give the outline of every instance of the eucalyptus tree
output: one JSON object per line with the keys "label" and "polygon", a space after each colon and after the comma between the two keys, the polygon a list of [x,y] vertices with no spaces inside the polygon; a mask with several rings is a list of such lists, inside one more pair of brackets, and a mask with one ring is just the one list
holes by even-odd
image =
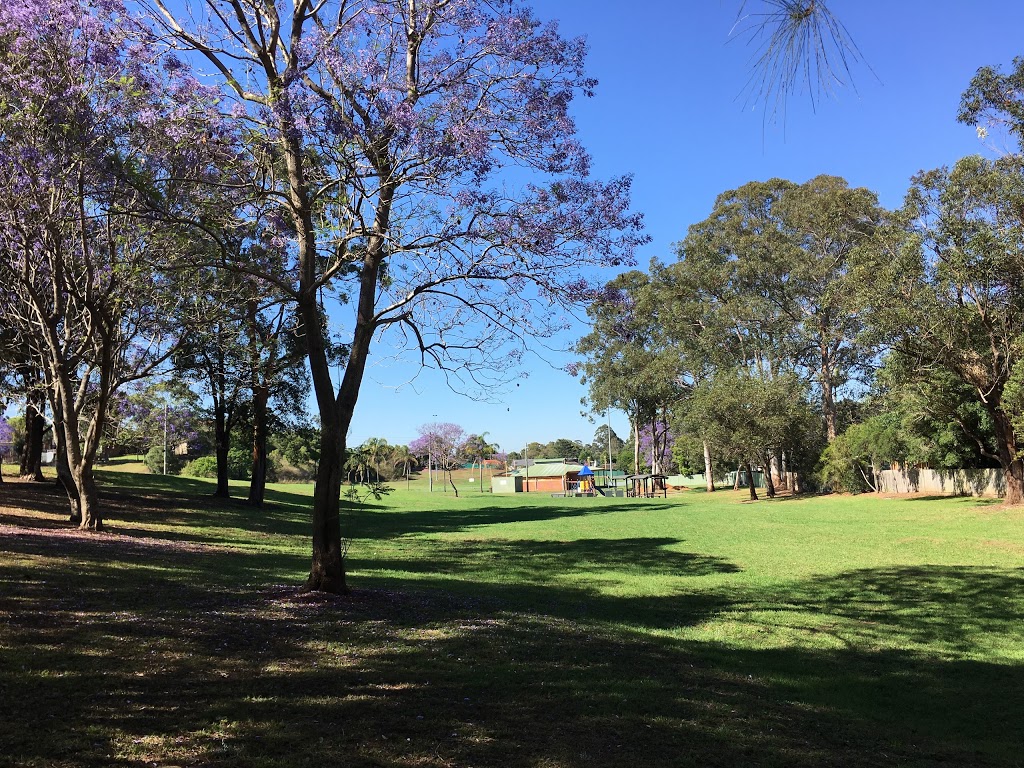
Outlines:
{"label": "eucalyptus tree", "polygon": [[592,331],[577,342],[574,350],[584,358],[580,363],[571,365],[569,369],[589,390],[582,403],[595,413],[611,407],[624,411],[630,420],[633,441],[634,467],[640,467],[640,432],[658,422],[668,423],[667,413],[680,396],[678,357],[673,348],[665,345],[659,326],[656,300],[651,297],[651,280],[645,273],[634,270],[621,274],[611,281],[595,296],[587,310],[592,322]]}
{"label": "eucalyptus tree", "polygon": [[[677,246],[678,261],[669,265],[652,264],[652,276],[660,304],[664,307],[662,328],[668,343],[678,351],[692,382],[691,388],[703,392],[713,384],[717,392],[730,381],[745,381],[745,375],[769,382],[796,368],[797,342],[793,320],[779,303],[769,265],[793,246],[777,211],[782,198],[794,185],[784,180],[774,179],[764,182],[754,182],[719,195],[708,218],[691,226],[684,241]],[[685,402],[682,408],[684,429],[692,434],[692,419],[684,418],[691,409],[701,411],[706,401],[699,398]],[[709,486],[713,475],[713,441],[704,438],[705,471]],[[762,396],[768,389],[747,386],[732,395]],[[781,457],[774,458],[781,478]],[[707,411],[709,417],[716,415],[717,411]]]}
{"label": "eucalyptus tree", "polygon": [[[187,8],[162,0],[145,0],[161,38],[187,53],[190,61],[204,60],[210,77],[222,84],[223,103],[251,138],[245,169],[256,194],[279,205],[283,220],[275,233],[289,262],[285,278],[265,274],[292,300],[302,328],[323,437],[313,507],[313,549],[308,590],[346,591],[338,505],[346,439],[374,338],[385,332],[468,387],[489,387],[518,357],[528,336],[550,334],[561,328],[561,307],[579,302],[585,291],[578,277],[582,264],[624,264],[642,239],[639,217],[628,212],[629,179],[598,182],[589,176],[590,159],[577,140],[568,108],[574,96],[591,93],[595,83],[583,73],[584,41],[562,39],[555,24],[540,24],[529,10],[505,1],[471,0],[207,0]],[[332,322],[339,324],[346,353],[334,382],[320,301],[331,301]],[[251,263],[239,263],[238,269],[259,272]],[[338,303],[348,318],[338,322]]]}
{"label": "eucalyptus tree", "polygon": [[784,191],[777,207],[781,223],[792,247],[773,251],[771,260],[763,265],[765,294],[792,320],[796,346],[794,355],[818,397],[828,439],[835,439],[838,424],[837,394],[853,382],[862,381],[871,373],[876,360],[875,351],[864,340],[865,323],[858,302],[859,277],[854,274],[854,266],[864,253],[876,247],[873,235],[885,216],[875,193],[864,188],[850,188],[844,178],[822,175]]}
{"label": "eucalyptus tree", "polygon": [[[760,377],[747,368],[721,369],[697,385],[692,392],[689,405],[680,422],[688,434],[695,435],[710,446],[719,457],[736,461],[745,467],[749,478],[753,477],[753,467],[760,465],[767,470],[776,451],[807,442],[806,428],[811,411],[807,398],[806,384],[790,372],[768,379]],[[765,471],[765,480],[769,497],[776,496],[776,488],[770,472]],[[757,500],[756,488],[750,482],[750,499]]]}
{"label": "eucalyptus tree", "polygon": [[[674,265],[652,265],[652,279],[668,310],[661,325],[672,342],[687,352],[688,366],[696,382],[718,371],[739,368],[768,382],[788,373],[802,378],[817,397],[825,435],[832,440],[838,431],[836,394],[870,368],[874,353],[862,343],[863,320],[857,309],[858,286],[851,272],[862,251],[874,247],[873,234],[883,217],[874,194],[864,189],[852,189],[838,177],[820,176],[800,185],[781,179],[749,183],[719,195],[709,217],[691,227],[686,238],[677,248],[679,259]],[[785,482],[783,446],[770,462],[781,482]],[[787,445],[789,453],[798,453],[803,446]]]}
{"label": "eucalyptus tree", "polygon": [[1021,342],[1024,326],[1024,160],[1020,155],[1011,155],[993,161],[972,155],[952,166],[917,174],[896,222],[879,237],[880,251],[860,266],[865,303],[877,336],[908,362],[904,367],[911,381],[947,376],[967,387],[992,424],[992,446],[979,434],[977,443],[981,453],[998,462],[1005,475],[1007,504],[1024,502],[1024,473],[1013,415],[1002,398],[1015,368],[1021,364]]}

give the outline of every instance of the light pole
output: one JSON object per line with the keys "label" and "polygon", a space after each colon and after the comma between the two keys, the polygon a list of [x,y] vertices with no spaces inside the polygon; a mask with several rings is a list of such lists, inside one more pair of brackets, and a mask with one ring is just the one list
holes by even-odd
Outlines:
{"label": "light pole", "polygon": [[529,492],[529,470],[528,447],[528,442],[524,447],[525,487],[523,492]]}

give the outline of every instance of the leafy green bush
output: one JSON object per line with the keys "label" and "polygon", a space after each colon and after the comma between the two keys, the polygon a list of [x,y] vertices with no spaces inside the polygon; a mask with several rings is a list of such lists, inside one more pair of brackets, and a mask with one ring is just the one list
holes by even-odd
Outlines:
{"label": "leafy green bush", "polygon": [[[163,474],[164,470],[164,446],[160,445],[154,445],[149,449],[144,458],[144,462],[152,474]],[[168,474],[179,474],[181,471],[185,462],[184,457],[174,454],[172,450],[167,450],[166,459],[166,469]]]}
{"label": "leafy green bush", "polygon": [[252,455],[250,451],[246,449],[236,447],[229,450],[228,455],[228,478],[234,480],[248,480],[250,476],[252,465]]}
{"label": "leafy green bush", "polygon": [[201,478],[215,478],[217,473],[217,464],[215,456],[201,456],[189,462],[182,470],[182,474],[187,476]]}
{"label": "leafy green bush", "polygon": [[[249,479],[252,459],[248,451],[242,448],[231,448],[228,453],[227,467],[229,480],[244,480]],[[216,456],[209,455],[196,458],[185,466],[181,473],[192,477],[217,478],[217,461]]]}

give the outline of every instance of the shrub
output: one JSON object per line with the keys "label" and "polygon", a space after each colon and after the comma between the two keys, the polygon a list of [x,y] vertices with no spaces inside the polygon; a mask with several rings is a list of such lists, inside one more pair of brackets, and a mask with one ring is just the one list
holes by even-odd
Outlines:
{"label": "shrub", "polygon": [[187,476],[201,478],[215,478],[217,473],[217,466],[216,457],[212,456],[201,456],[189,462],[182,470],[182,474]]}
{"label": "shrub", "polygon": [[228,467],[228,478],[234,480],[246,480],[250,478],[252,463],[252,455],[249,450],[235,447],[229,450],[227,459]]}
{"label": "shrub", "polygon": [[[144,462],[152,474],[163,474],[164,470],[164,446],[160,445],[154,445],[149,449],[144,458]],[[167,474],[179,474],[185,462],[184,457],[174,454],[171,450],[167,450],[166,461]]]}
{"label": "shrub", "polygon": [[[251,455],[243,448],[231,448],[228,453],[227,464],[228,478],[232,480],[244,480],[249,479],[251,468]],[[182,471],[186,476],[205,478],[217,478],[217,456],[209,455],[200,457],[188,463]]]}

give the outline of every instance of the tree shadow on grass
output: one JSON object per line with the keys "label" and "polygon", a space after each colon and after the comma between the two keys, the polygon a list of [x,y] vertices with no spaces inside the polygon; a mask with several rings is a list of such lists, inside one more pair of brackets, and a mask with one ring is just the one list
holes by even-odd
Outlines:
{"label": "tree shadow on grass", "polygon": [[684,542],[671,538],[640,537],[617,539],[580,539],[568,541],[501,539],[442,540],[423,548],[423,557],[395,559],[350,557],[351,570],[369,569],[415,573],[444,573],[449,575],[485,577],[497,573],[504,579],[524,584],[545,584],[560,575],[587,576],[615,571],[647,575],[702,576],[719,573],[739,573],[739,567],[719,557],[679,551],[673,547]]}
{"label": "tree shadow on grass", "polygon": [[953,566],[906,566],[858,570],[833,576],[812,578],[770,598],[781,612],[796,612],[825,617],[821,629],[829,629],[849,647],[880,647],[898,645],[906,649],[923,649],[952,658],[983,653],[996,643],[1014,643],[1024,647],[1024,568],[1010,570],[996,568]]}
{"label": "tree shadow on grass", "polygon": [[[185,541],[216,543],[223,541],[228,529],[234,528],[259,534],[307,537],[311,532],[309,514],[312,498],[306,494],[275,489],[266,491],[272,505],[255,509],[239,498],[222,499],[211,496],[212,485],[206,481],[182,477],[110,472],[118,482],[107,482],[100,488],[106,526],[112,531]],[[646,509],[681,508],[679,502],[666,504],[607,503],[579,505],[571,503],[523,504],[516,498],[515,503],[433,509],[395,510],[383,502],[341,502],[342,533],[345,538],[386,539],[405,535],[456,532],[484,526],[521,522],[533,522]],[[0,503],[50,515],[50,519],[28,518],[7,519],[8,523],[40,527],[60,527],[67,524],[67,497],[53,482],[40,484],[18,483],[0,484]],[[179,525],[193,530],[147,531],[137,528],[135,524]],[[197,531],[206,528],[219,531],[216,535],[206,535]]]}
{"label": "tree shadow on grass", "polygon": [[993,498],[973,496],[968,494],[952,495],[908,495],[905,500],[915,502],[931,502],[942,501],[964,505],[983,507],[1003,504],[1004,500],[1000,498]]}
{"label": "tree shadow on grass", "polygon": [[562,504],[525,505],[521,504],[494,504],[478,507],[403,511],[367,509],[372,514],[363,514],[363,510],[349,509],[347,516],[346,535],[355,538],[380,539],[394,538],[409,534],[447,533],[469,530],[473,528],[521,522],[533,522],[635,511],[639,508],[647,510],[673,508],[681,508],[680,504],[652,504],[604,503],[597,505],[578,505],[569,502]]}
{"label": "tree shadow on grass", "polygon": [[[1015,765],[1022,737],[1024,668],[969,659],[965,652],[1020,623],[1021,572],[966,568],[869,569],[793,583],[788,590],[721,601],[715,610],[755,611],[785,602],[791,608],[849,624],[847,646],[829,649],[793,645],[762,650],[721,643],[658,639],[640,631],[658,613],[679,610],[681,597],[619,598],[564,587],[467,582],[459,593],[392,579],[385,588],[362,589],[350,598],[303,598],[283,589],[234,590],[208,586],[202,576],[243,553],[177,552],[179,571],[163,570],[123,579],[144,552],[114,563],[118,555],[87,541],[70,569],[56,551],[42,552],[55,566],[34,580],[0,560],[0,740],[5,746],[0,765],[122,766],[203,764],[235,768],[320,765],[525,766],[856,766]],[[894,649],[883,644],[894,633],[962,651],[959,657],[941,658],[921,648]],[[617,612],[630,631],[603,623]],[[43,546],[37,535],[21,544]],[[692,620],[711,615],[695,608]]]}
{"label": "tree shadow on grass", "polygon": [[[256,508],[237,496],[225,499],[210,496],[212,485],[196,479],[116,472],[127,484],[104,482],[99,489],[105,528],[110,532],[180,541],[215,544],[228,542],[243,543],[254,534],[305,537],[310,535],[309,511],[310,498],[301,494],[275,493],[275,499],[290,501],[272,507]],[[29,527],[55,529],[71,529],[66,493],[52,482],[40,483],[15,482],[0,484],[0,523]],[[163,530],[149,530],[139,527],[148,525],[168,526]],[[27,511],[30,515],[16,514],[17,509]],[[242,533],[232,536],[232,527]],[[203,530],[216,531],[212,534],[203,534]]]}

